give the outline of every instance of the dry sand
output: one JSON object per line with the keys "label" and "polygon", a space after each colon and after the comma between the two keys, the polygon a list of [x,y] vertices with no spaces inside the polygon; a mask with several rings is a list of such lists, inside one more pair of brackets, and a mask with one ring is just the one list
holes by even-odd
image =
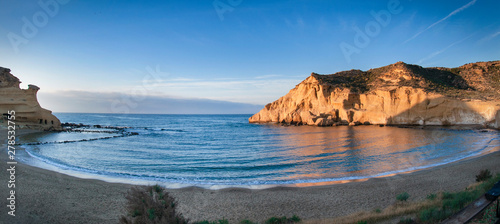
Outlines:
{"label": "dry sand", "polygon": [[[500,151],[488,155],[416,172],[381,178],[376,178],[365,181],[314,187],[288,188],[283,187],[261,190],[237,189],[209,190],[194,187],[168,190],[178,201],[179,207],[184,216],[193,221],[227,219],[233,224],[245,219],[261,222],[271,216],[288,216],[297,215],[303,219],[310,220],[343,216],[362,211],[371,211],[377,208],[384,208],[394,203],[397,193],[408,192],[411,196],[410,200],[421,200],[428,194],[443,191],[458,191],[464,189],[475,181],[475,175],[482,169],[488,168],[495,173],[500,172]],[[124,214],[125,194],[133,185],[109,183],[100,180],[82,179],[22,164],[16,165],[16,217],[7,216],[8,189],[7,184],[8,176],[5,152],[0,161],[0,180],[5,183],[0,183],[0,206],[0,223],[117,223],[120,215]],[[0,130],[0,139],[5,139],[4,130]]]}

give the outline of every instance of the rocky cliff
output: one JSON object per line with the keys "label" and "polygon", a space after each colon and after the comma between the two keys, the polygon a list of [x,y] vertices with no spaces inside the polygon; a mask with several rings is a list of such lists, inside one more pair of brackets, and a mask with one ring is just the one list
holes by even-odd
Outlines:
{"label": "rocky cliff", "polygon": [[37,96],[36,95],[39,89],[36,85],[29,85],[29,89],[20,89],[19,85],[21,83],[18,78],[14,76],[10,73],[10,69],[0,67],[0,111],[2,114],[2,119],[0,119],[0,125],[7,127],[8,111],[15,110],[15,123],[18,128],[24,128],[42,130],[61,130],[61,124],[58,118],[53,115],[51,111],[41,108],[37,100]]}
{"label": "rocky cliff", "polygon": [[249,118],[249,122],[256,123],[276,122],[280,123],[327,126],[343,124],[426,125],[475,125],[479,124],[495,128],[500,128],[500,61],[492,61],[467,64],[457,68],[426,68],[401,62],[367,71],[354,70],[341,72],[329,75],[321,75],[313,73],[284,96],[274,102],[267,105],[261,111]]}

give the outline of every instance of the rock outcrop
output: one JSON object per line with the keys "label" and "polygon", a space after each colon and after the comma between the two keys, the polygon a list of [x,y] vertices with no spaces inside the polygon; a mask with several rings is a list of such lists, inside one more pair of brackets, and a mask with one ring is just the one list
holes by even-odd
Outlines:
{"label": "rock outcrop", "polygon": [[7,126],[8,112],[14,110],[15,112],[15,123],[18,128],[34,129],[39,130],[61,130],[61,123],[59,119],[53,115],[51,111],[42,108],[37,101],[37,94],[39,87],[30,84],[28,89],[20,89],[19,85],[21,83],[18,78],[14,76],[10,73],[10,69],[0,67],[0,110],[2,114],[2,119],[0,119],[0,125]]}
{"label": "rock outcrop", "polygon": [[494,128],[500,128],[500,61],[467,64],[457,68],[426,68],[401,62],[368,71],[352,70],[329,75],[321,75],[313,73],[284,96],[274,102],[267,105],[261,111],[249,118],[250,123],[265,123],[270,122],[305,125],[329,126],[342,124],[356,125],[365,124],[402,125],[483,125]]}

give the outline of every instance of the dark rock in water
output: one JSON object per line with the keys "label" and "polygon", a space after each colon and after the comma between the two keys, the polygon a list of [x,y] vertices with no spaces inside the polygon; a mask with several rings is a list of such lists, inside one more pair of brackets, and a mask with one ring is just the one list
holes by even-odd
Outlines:
{"label": "dark rock in water", "polygon": [[351,122],[347,125],[352,126],[358,126],[362,124],[361,122],[357,121],[353,122]]}

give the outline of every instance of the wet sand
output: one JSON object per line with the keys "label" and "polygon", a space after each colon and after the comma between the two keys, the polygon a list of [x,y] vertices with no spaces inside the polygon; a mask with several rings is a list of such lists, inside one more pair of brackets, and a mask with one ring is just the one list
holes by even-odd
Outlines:
{"label": "wet sand", "polygon": [[[409,200],[421,200],[429,194],[444,191],[460,191],[475,182],[475,175],[482,169],[489,169],[494,173],[500,172],[500,152],[420,171],[381,178],[375,178],[364,181],[322,186],[302,187],[281,187],[261,190],[237,189],[208,190],[194,187],[168,190],[177,199],[180,211],[191,221],[227,219],[233,224],[245,219],[261,222],[272,216],[289,216],[296,215],[305,220],[318,220],[343,216],[362,211],[371,211],[377,208],[383,208],[395,203],[397,193],[408,192],[411,196]],[[126,201],[125,194],[133,185],[110,183],[98,180],[78,178],[22,164],[16,164],[16,216],[12,217],[7,214],[8,210],[7,206],[9,194],[7,183],[9,177],[4,143],[2,147],[0,181],[0,197],[4,198],[1,204],[0,223],[117,223],[120,216],[125,213],[124,209]],[[0,139],[5,139],[6,131],[1,129]]]}

